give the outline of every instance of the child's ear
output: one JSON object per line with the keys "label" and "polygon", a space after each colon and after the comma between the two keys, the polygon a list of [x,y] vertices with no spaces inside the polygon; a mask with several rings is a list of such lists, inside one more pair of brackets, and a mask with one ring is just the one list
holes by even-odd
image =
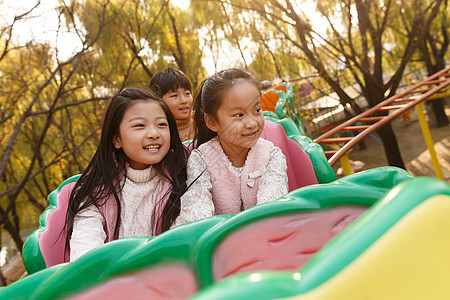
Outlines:
{"label": "child's ear", "polygon": [[122,147],[121,145],[121,141],[119,136],[118,135],[114,135],[113,138],[113,144],[116,149],[120,149]]}
{"label": "child's ear", "polygon": [[211,116],[207,114],[204,114],[204,118],[206,126],[211,130],[215,132],[217,132],[217,123],[214,117]]}

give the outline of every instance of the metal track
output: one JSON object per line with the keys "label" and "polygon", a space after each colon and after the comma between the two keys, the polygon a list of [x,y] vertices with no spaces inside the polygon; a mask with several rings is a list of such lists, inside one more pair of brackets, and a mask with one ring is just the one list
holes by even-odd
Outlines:
{"label": "metal track", "polygon": [[[329,157],[328,161],[332,166],[342,156],[365,137],[377,130],[399,116],[403,113],[421,102],[425,101],[433,95],[441,91],[445,88],[450,85],[450,66],[436,73],[408,89],[385,100],[375,106],[332,129],[315,139],[314,142],[321,144],[333,144],[333,148],[339,148],[336,150],[324,152]],[[347,132],[351,133],[356,131],[360,132],[356,135],[347,137],[332,137],[337,134]],[[393,111],[389,115],[383,116],[375,116],[378,111]],[[355,125],[358,123],[367,123],[364,125]],[[338,147],[336,143],[340,144]]]}

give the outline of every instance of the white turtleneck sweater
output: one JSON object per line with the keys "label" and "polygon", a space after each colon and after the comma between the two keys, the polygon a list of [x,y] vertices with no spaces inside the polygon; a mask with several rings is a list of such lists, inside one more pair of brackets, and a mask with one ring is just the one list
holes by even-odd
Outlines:
{"label": "white turtleneck sweater", "polygon": [[[152,236],[151,218],[158,194],[162,188],[162,183],[151,165],[149,168],[142,170],[136,170],[131,168],[127,168],[127,177],[120,180],[121,184],[125,181],[123,188],[119,196],[121,205],[121,221],[119,229],[119,238],[138,236]],[[105,221],[99,210],[96,206],[93,205],[88,208],[78,213],[74,219],[73,230],[70,242],[70,261],[74,261],[87,252],[105,243],[106,235],[104,228]]]}

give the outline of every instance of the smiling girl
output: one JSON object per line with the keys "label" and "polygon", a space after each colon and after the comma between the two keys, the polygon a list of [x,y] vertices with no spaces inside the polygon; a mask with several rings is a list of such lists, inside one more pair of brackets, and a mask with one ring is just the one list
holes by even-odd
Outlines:
{"label": "smiling girl", "polygon": [[288,187],[286,159],[280,149],[270,142],[260,138],[264,125],[264,119],[262,111],[259,84],[254,77],[243,70],[232,68],[220,72],[210,77],[203,82],[194,102],[197,145],[189,157],[187,170],[188,174],[188,185],[192,184],[188,190],[181,199],[181,210],[180,215],[176,221],[176,225],[182,224],[215,215],[238,213],[257,204],[275,200],[288,192]]}
{"label": "smiling girl", "polygon": [[179,138],[175,121],[167,105],[151,91],[134,88],[129,88],[113,97],[105,115],[99,146],[93,158],[71,191],[66,219],[66,250],[70,249],[70,260],[73,261],[85,253],[105,243],[118,238],[157,235],[169,229],[179,214],[180,198],[186,187],[186,151]]}

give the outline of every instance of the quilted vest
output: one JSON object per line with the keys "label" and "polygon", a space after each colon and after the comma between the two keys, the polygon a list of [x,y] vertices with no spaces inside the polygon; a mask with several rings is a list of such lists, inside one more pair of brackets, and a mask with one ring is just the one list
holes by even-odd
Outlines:
{"label": "quilted vest", "polygon": [[274,146],[271,142],[265,140],[260,138],[256,144],[249,151],[244,165],[241,174],[238,174],[225,154],[217,137],[199,146],[198,150],[201,151],[206,161],[207,169],[209,173],[212,186],[212,197],[215,208],[215,215],[226,214],[236,214],[257,204],[258,182],[260,178],[266,171],[266,167],[268,163],[270,154]]}

